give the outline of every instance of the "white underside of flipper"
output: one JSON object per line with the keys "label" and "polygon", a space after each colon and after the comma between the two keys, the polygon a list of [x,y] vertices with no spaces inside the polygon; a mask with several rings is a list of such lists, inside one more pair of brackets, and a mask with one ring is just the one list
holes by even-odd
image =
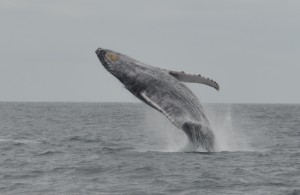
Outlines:
{"label": "white underside of flipper", "polygon": [[176,124],[175,119],[170,116],[167,112],[156,103],[150,99],[147,95],[145,91],[140,94],[144,99],[147,102],[159,111],[163,113],[171,122],[179,128]]}

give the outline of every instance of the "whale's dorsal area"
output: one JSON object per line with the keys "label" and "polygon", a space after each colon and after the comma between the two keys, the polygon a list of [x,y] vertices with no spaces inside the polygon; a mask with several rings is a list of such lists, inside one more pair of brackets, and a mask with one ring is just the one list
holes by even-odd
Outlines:
{"label": "whale's dorsal area", "polygon": [[183,72],[180,72],[168,70],[169,74],[179,80],[179,81],[193,83],[198,83],[207,85],[212,87],[216,89],[217,90],[221,89],[220,88],[217,82],[214,81],[208,78],[206,78],[200,75],[197,75],[187,74],[182,71]]}

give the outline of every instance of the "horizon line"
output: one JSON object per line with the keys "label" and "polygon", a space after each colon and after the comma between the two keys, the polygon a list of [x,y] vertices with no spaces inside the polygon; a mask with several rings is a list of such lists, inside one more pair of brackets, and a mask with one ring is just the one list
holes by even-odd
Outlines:
{"label": "horizon line", "polygon": [[[123,101],[125,102],[117,101],[0,101],[0,103],[110,103],[108,104],[117,103],[132,103],[137,104],[142,103],[144,102],[134,101]],[[300,104],[300,103],[296,103],[292,102],[289,103],[285,102],[274,102],[276,103],[270,102],[200,102],[203,104],[273,104],[271,105],[278,104],[284,104],[295,105]]]}

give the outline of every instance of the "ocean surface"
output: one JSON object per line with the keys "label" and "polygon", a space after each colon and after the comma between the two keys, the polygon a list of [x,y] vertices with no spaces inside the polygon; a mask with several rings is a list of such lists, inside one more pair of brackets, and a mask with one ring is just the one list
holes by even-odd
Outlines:
{"label": "ocean surface", "polygon": [[215,132],[217,140],[217,151],[212,153],[190,151],[187,147],[188,143],[185,135],[182,131],[177,129],[160,113],[141,103],[4,103],[0,104],[0,194],[180,194],[287,194],[291,195],[300,194],[300,105],[252,104],[204,104],[205,108]]}

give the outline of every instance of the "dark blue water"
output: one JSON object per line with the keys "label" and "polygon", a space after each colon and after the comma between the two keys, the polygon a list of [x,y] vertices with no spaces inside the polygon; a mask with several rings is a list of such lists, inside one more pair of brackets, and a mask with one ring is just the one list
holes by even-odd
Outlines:
{"label": "dark blue water", "polygon": [[185,135],[159,113],[141,104],[133,103],[0,103],[0,194],[300,194],[300,105],[245,105],[213,104],[205,105],[209,117],[217,135],[217,153],[189,152]]}

